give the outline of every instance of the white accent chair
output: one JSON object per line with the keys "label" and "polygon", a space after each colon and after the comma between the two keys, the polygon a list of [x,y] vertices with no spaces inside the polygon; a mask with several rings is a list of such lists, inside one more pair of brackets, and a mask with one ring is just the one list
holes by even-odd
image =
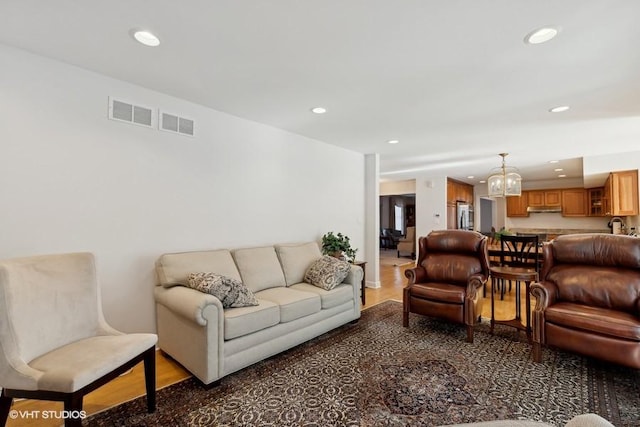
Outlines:
{"label": "white accent chair", "polygon": [[156,335],[145,333],[124,334],[110,327],[104,319],[101,307],[94,257],[89,253],[66,254],[37,256],[0,261],[0,388],[0,425],[5,426],[13,398],[21,398],[62,401],[69,417],[65,421],[65,426],[81,426],[81,419],[78,415],[82,409],[84,395],[96,389],[144,360],[148,412],[155,412],[155,355]]}

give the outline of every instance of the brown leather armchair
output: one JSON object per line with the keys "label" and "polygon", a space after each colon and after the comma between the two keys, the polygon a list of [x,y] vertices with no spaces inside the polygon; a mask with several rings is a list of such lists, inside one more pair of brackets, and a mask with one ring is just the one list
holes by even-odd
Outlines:
{"label": "brown leather armchair", "polygon": [[439,318],[466,325],[468,342],[473,342],[473,329],[481,313],[482,291],[489,275],[487,244],[487,237],[477,232],[461,230],[442,230],[430,232],[428,236],[419,238],[419,255],[416,267],[405,271],[405,275],[410,281],[403,291],[403,326],[408,327],[409,312]]}
{"label": "brown leather armchair", "polygon": [[577,234],[561,236],[543,246],[543,265],[540,276],[540,282],[531,285],[531,292],[536,301],[533,313],[533,357],[536,362],[541,361],[541,346],[547,345],[634,368],[640,368],[640,238],[620,235],[600,234]]}

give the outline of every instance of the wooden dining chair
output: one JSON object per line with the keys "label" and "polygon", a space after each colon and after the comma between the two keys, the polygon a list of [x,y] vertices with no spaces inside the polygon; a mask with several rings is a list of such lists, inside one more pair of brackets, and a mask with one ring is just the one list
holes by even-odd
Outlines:
{"label": "wooden dining chair", "polygon": [[[500,244],[501,248],[500,257],[500,265],[502,266],[532,269],[539,273],[540,262],[539,249],[539,240],[538,235],[502,235]],[[504,299],[504,295],[506,290],[506,284],[503,279],[500,284],[501,300]],[[513,285],[509,280],[509,293]]]}

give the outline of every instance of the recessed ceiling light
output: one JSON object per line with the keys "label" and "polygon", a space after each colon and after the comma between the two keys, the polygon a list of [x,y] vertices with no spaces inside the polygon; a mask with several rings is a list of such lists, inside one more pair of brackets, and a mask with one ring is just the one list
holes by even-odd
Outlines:
{"label": "recessed ceiling light", "polygon": [[467,179],[472,179],[476,178],[472,175],[468,176],[467,175]]}
{"label": "recessed ceiling light", "polygon": [[315,107],[311,109],[312,112],[316,114],[323,114],[327,112],[326,108],[322,107]]}
{"label": "recessed ceiling light", "polygon": [[548,27],[544,27],[533,31],[526,36],[524,40],[526,44],[540,44],[549,41],[555,37],[559,32],[559,28],[550,26]]}
{"label": "recessed ceiling light", "polygon": [[480,181],[478,182],[482,184],[486,183],[486,180],[482,180]]}
{"label": "recessed ceiling light", "polygon": [[563,105],[565,106],[559,106],[549,109],[549,112],[555,113],[562,112],[569,110],[571,108],[567,105]]}
{"label": "recessed ceiling light", "polygon": [[388,141],[387,142],[387,143],[392,144],[398,144],[399,142],[399,140],[390,140]]}
{"label": "recessed ceiling light", "polygon": [[554,163],[558,163],[560,161],[556,160],[550,160],[549,163],[554,164]]}
{"label": "recessed ceiling light", "polygon": [[560,172],[564,170],[561,168],[557,168],[553,170],[556,172]]}
{"label": "recessed ceiling light", "polygon": [[559,178],[563,178],[566,177],[566,174],[562,174],[558,175]]}
{"label": "recessed ceiling light", "polygon": [[138,30],[133,32],[133,37],[140,43],[147,46],[154,47],[159,46],[160,42],[159,38],[150,32],[142,30]]}

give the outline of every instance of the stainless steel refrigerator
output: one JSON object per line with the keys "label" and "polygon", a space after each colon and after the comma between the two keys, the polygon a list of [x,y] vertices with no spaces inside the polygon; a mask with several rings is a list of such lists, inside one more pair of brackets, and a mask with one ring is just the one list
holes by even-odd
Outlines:
{"label": "stainless steel refrigerator", "polygon": [[474,228],[473,222],[474,216],[473,206],[467,203],[462,202],[458,202],[456,212],[457,210],[457,229],[468,230],[473,230]]}

